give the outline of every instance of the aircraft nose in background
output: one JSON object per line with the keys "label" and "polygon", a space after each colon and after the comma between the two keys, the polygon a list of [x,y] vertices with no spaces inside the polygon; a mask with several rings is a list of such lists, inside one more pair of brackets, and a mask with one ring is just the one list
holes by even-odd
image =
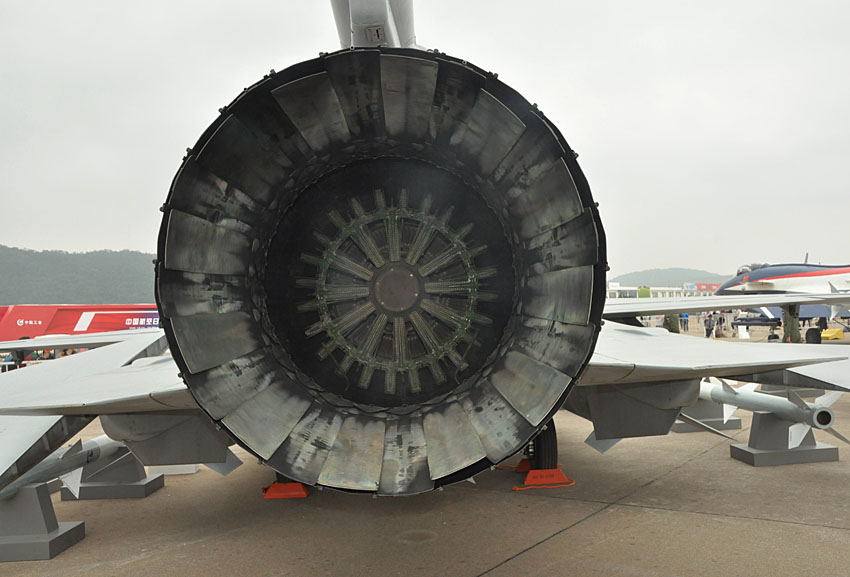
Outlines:
{"label": "aircraft nose in background", "polygon": [[744,291],[743,275],[739,275],[722,284],[715,292],[716,295],[733,294]]}

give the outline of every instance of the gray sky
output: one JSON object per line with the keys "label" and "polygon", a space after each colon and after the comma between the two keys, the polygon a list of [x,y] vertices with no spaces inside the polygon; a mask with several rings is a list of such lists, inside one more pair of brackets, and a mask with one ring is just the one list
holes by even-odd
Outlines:
{"label": "gray sky", "polygon": [[[491,70],[546,112],[577,152],[601,211],[613,276],[640,269],[684,266],[731,274],[742,262],[800,262],[808,251],[812,262],[850,263],[846,231],[850,215],[850,1],[577,1],[421,0],[416,3],[417,41]],[[154,252],[162,203],[185,150],[217,116],[217,110],[272,68],[277,70],[339,47],[330,7],[327,1],[161,2],[30,1],[0,3],[0,207],[0,243],[24,248],[81,251],[109,248]]]}

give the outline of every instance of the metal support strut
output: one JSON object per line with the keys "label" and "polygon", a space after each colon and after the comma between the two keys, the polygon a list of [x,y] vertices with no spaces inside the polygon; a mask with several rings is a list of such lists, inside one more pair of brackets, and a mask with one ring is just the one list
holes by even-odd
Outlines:
{"label": "metal support strut", "polygon": [[57,522],[47,483],[21,487],[12,498],[0,501],[0,562],[39,560],[51,559],[85,537],[85,522]]}

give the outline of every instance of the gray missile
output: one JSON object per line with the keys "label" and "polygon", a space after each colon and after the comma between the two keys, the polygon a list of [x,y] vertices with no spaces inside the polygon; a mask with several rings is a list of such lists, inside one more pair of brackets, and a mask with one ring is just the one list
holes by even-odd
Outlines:
{"label": "gray missile", "polygon": [[20,488],[30,484],[47,482],[61,477],[66,486],[77,497],[83,467],[100,460],[107,460],[115,456],[117,452],[126,446],[122,443],[115,441],[104,435],[84,442],[79,441],[70,447],[57,450],[0,492],[0,500],[11,499]]}
{"label": "gray missile", "polygon": [[719,384],[709,381],[701,382],[700,398],[720,403],[724,406],[724,423],[738,407],[752,411],[762,411],[769,412],[781,419],[796,423],[789,431],[789,448],[797,447],[812,427],[823,430],[850,445],[849,440],[833,429],[835,417],[830,407],[843,393],[838,391],[828,393],[816,399],[814,403],[807,403],[796,392],[788,390],[787,399],[754,391],[756,384],[750,384],[736,389],[718,378]]}

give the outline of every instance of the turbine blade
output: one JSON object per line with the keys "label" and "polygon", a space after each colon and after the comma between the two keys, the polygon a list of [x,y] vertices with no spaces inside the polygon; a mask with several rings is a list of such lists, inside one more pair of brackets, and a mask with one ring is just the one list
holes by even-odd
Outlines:
{"label": "turbine blade", "polygon": [[440,345],[440,341],[418,311],[415,311],[410,314],[410,320],[417,334],[430,355],[434,355],[438,352]]}
{"label": "turbine blade", "polygon": [[431,222],[421,222],[419,226],[406,258],[406,262],[411,266],[415,265],[424,252],[433,240],[437,230]]}
{"label": "turbine blade", "polygon": [[341,231],[348,225],[347,221],[340,215],[338,211],[332,210],[328,215],[329,218],[334,225]]}
{"label": "turbine blade", "polygon": [[387,243],[389,255],[389,260],[392,262],[396,262],[401,259],[400,246],[401,239],[400,224],[400,218],[397,212],[394,211],[387,216],[385,220],[385,224],[387,239]]}
{"label": "turbine blade", "polygon": [[455,260],[460,258],[460,250],[455,245],[450,245],[431,260],[419,267],[419,274],[426,277],[450,264]]}
{"label": "turbine blade", "polygon": [[366,281],[370,281],[373,275],[371,270],[353,261],[347,257],[341,254],[332,253],[328,259],[328,265],[340,271],[360,278]]}
{"label": "turbine blade", "polygon": [[361,388],[366,389],[369,387],[375,370],[374,366],[370,365],[363,366],[363,370],[357,385]]}
{"label": "turbine blade", "polygon": [[397,317],[393,317],[393,333],[394,359],[397,364],[403,364],[407,358],[407,334],[404,319]]}
{"label": "turbine blade", "polygon": [[426,299],[421,302],[422,309],[452,328],[457,329],[467,325],[468,321],[464,314],[429,299]]}
{"label": "turbine blade", "polygon": [[366,338],[359,351],[368,359],[373,360],[375,356],[375,353],[381,341],[386,324],[388,319],[387,315],[383,313],[379,313],[375,318],[370,328]]}
{"label": "turbine blade", "polygon": [[385,262],[375,241],[370,231],[365,226],[360,226],[352,232],[351,237],[354,242],[373,264],[377,268],[382,267]]}
{"label": "turbine blade", "polygon": [[384,389],[387,394],[395,394],[396,390],[396,385],[397,373],[392,370],[388,370],[385,374],[385,387]]}
{"label": "turbine blade", "polygon": [[342,284],[338,285],[332,284],[328,284],[320,292],[320,296],[322,296],[326,302],[331,303],[341,302],[355,300],[362,298],[368,297],[370,293],[370,289],[368,285],[350,284]]}
{"label": "turbine blade", "polygon": [[408,369],[408,377],[410,385],[410,390],[415,393],[421,392],[421,383],[418,372],[417,368],[413,367],[413,368]]}
{"label": "turbine blade", "polygon": [[336,321],[339,332],[343,334],[346,334],[350,332],[369,317],[375,310],[375,307],[372,303],[368,302],[359,307],[350,311]]}

